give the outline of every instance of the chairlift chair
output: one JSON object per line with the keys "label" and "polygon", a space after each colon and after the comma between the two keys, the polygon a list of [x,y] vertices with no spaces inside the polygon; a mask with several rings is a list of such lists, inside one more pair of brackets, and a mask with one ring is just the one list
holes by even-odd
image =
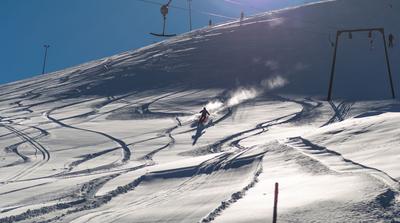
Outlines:
{"label": "chairlift chair", "polygon": [[172,37],[177,35],[175,34],[167,34],[165,33],[166,29],[166,23],[167,17],[169,10],[169,6],[172,1],[173,0],[169,0],[167,4],[161,6],[160,11],[163,17],[163,29],[162,33],[155,33],[151,32],[150,34],[154,36],[161,37]]}

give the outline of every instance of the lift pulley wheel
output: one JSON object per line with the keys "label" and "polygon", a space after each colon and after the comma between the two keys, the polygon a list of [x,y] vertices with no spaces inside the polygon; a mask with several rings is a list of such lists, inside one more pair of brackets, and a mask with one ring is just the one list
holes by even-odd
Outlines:
{"label": "lift pulley wheel", "polygon": [[168,6],[167,5],[163,5],[160,10],[161,14],[165,17],[167,16],[169,9],[168,11]]}

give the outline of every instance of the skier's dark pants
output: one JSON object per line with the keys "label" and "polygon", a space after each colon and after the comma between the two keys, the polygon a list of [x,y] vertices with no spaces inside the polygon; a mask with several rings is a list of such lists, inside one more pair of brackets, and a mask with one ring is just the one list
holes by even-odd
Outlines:
{"label": "skier's dark pants", "polygon": [[200,121],[199,119],[199,123],[203,123],[205,121],[206,117],[207,116],[201,116]]}

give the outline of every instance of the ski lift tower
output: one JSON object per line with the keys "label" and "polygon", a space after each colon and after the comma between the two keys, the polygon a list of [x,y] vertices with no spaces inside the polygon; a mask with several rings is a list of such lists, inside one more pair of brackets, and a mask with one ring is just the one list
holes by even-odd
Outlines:
{"label": "ski lift tower", "polygon": [[48,48],[51,46],[47,44],[46,44],[42,46],[45,48],[44,60],[43,61],[42,74],[46,73],[45,72],[47,58],[47,54]]}
{"label": "ski lift tower", "polygon": [[347,33],[350,39],[352,39],[352,33],[361,32],[368,32],[370,38],[372,32],[380,32],[383,38],[383,42],[385,53],[385,57],[389,78],[392,97],[394,100],[395,96],[395,92],[394,89],[392,76],[390,64],[387,47],[386,38],[384,28],[368,28],[366,29],[356,29],[342,30],[338,30],[336,36],[335,47],[333,56],[333,60],[329,85],[328,96],[326,100],[331,101],[332,97],[332,93],[334,77],[335,72],[336,62],[337,53],[340,37],[342,34]]}
{"label": "ski lift tower", "polygon": [[192,0],[186,0],[188,1],[189,13],[189,31],[192,31]]}

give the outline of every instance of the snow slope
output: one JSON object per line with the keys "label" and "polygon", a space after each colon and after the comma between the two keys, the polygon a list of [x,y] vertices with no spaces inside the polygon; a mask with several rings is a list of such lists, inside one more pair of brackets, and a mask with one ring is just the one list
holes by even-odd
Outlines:
{"label": "snow slope", "polygon": [[[374,42],[371,49],[367,33],[354,34],[351,41],[344,35],[340,42],[334,89],[334,101],[325,102],[333,50],[329,38],[333,39],[337,29],[384,27],[387,33],[399,34],[400,2],[393,0],[339,0],[323,2],[261,14],[240,22],[234,21],[190,32],[147,47],[34,78],[0,86],[0,222],[271,222],[274,184],[280,182],[279,222],[400,222],[399,187],[400,175],[398,129],[400,105],[397,100],[391,100],[382,43],[378,33],[373,33]],[[400,73],[400,51],[397,45],[389,53],[394,74]],[[211,113],[208,123],[197,127],[198,112],[205,105]],[[395,88],[398,95],[398,76],[394,75]]]}

